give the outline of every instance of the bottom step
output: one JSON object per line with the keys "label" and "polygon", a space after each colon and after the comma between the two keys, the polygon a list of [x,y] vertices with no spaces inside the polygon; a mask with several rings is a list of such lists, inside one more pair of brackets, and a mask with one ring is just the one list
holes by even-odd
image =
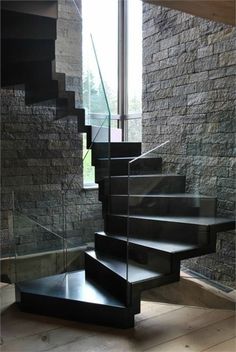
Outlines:
{"label": "bottom step", "polygon": [[83,322],[116,327],[121,328],[128,328],[134,326],[134,315],[129,308],[125,307],[124,304],[114,297],[109,293],[91,280],[85,279],[85,271],[77,271],[64,274],[55,275],[34,280],[21,282],[16,285],[16,296],[18,305],[23,310],[32,313],[58,317],[67,319],[71,319]]}

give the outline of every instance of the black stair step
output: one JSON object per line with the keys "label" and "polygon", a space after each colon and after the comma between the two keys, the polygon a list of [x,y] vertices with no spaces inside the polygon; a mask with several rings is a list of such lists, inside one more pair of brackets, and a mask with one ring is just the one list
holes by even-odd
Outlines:
{"label": "black stair step", "polygon": [[[113,158],[113,157],[109,159],[107,158],[102,158],[96,159],[95,164],[95,182],[99,182],[102,179],[107,176],[108,172],[108,168],[110,165],[110,175],[114,176],[121,175],[127,175],[128,173],[129,162],[134,159],[131,157]],[[135,164],[132,164],[132,175],[135,174],[141,175],[146,174],[151,172],[153,174],[161,172],[162,158],[144,158],[136,161]]]}
{"label": "black stair step", "polygon": [[108,290],[116,294],[118,298],[127,303],[127,289],[129,293],[128,303],[131,299],[131,303],[134,308],[134,312],[136,313],[140,310],[139,303],[141,291],[144,290],[161,285],[161,284],[176,281],[179,274],[177,273],[164,273],[147,267],[130,260],[128,263],[120,258],[112,256],[105,255],[101,252],[93,251],[85,252],[85,266],[86,276],[93,279]]}
{"label": "black stair step", "polygon": [[28,95],[28,104],[33,104],[39,102],[53,99],[57,99],[57,107],[60,112],[65,111],[67,115],[75,116],[80,112],[75,107],[75,93],[71,91],[59,91],[58,82],[57,80],[50,80],[49,82],[45,82],[39,81],[41,82],[30,83]]}
{"label": "black stair step", "polygon": [[[60,108],[63,108],[68,110],[69,111],[73,111],[73,112],[76,116],[77,112],[75,97],[75,92],[73,91],[69,91],[60,89],[59,86],[60,82],[58,80],[54,80],[57,82],[57,89],[55,93],[56,98],[58,99],[58,104],[56,105]],[[81,110],[83,109],[78,109]]]}
{"label": "black stair step", "polygon": [[150,269],[158,270],[159,273],[169,273],[173,271],[176,271],[176,267],[172,265],[177,262],[177,269],[179,266],[179,259],[175,257],[171,257],[168,253],[155,250],[152,248],[134,244],[128,241],[128,239],[123,236],[110,236],[96,232],[95,237],[95,250],[106,255],[111,256],[114,258],[119,258],[126,262],[131,261],[146,267]]}
{"label": "black stair step", "polygon": [[[37,39],[41,40],[45,39],[49,39],[56,40],[57,24],[57,19],[53,18],[46,17],[29,14],[19,13],[6,10],[3,10],[1,16],[1,34],[3,39]],[[12,2],[8,2],[9,4]]]}
{"label": "black stair step", "polygon": [[52,61],[52,77],[53,79],[58,81],[58,87],[59,91],[67,90],[66,89],[66,77],[65,73],[57,72],[56,71],[56,65],[55,61]]}
{"label": "black stair step", "polygon": [[1,42],[2,58],[2,66],[6,62],[10,63],[25,62],[36,61],[40,61],[55,60],[55,40],[38,40],[28,39],[22,40],[14,39],[10,39],[4,40],[3,38]]}
{"label": "black stair step", "polygon": [[[129,182],[129,193],[132,194],[162,194],[185,193],[185,176],[175,175],[153,174],[148,175],[131,175]],[[110,179],[111,184],[110,187],[111,194],[128,194],[128,176],[112,176]],[[108,194],[109,188],[109,180],[108,178],[99,182],[99,199],[102,200]]]}
{"label": "black stair step", "polygon": [[[85,110],[82,108],[78,108],[74,106],[76,106],[75,97],[75,93],[70,91],[62,91],[58,87],[56,102],[56,115],[55,120],[58,120],[65,119],[69,121],[73,120],[77,120],[78,122],[78,133],[82,133],[87,131],[87,127],[85,125]],[[58,84],[62,84],[59,82],[58,80]]]}
{"label": "black stair step", "polygon": [[85,119],[85,113],[84,109],[79,108],[75,108],[73,112],[74,114],[69,115],[68,112],[69,111],[64,111],[64,115],[61,111],[61,114],[57,112],[61,110],[59,109],[57,109],[56,118],[55,120],[59,120],[59,119],[63,121],[67,121],[68,123],[72,122],[76,122],[78,127],[78,133],[83,132],[87,132],[87,130],[84,123]]}
{"label": "black stair step", "polygon": [[[215,216],[216,208],[216,198],[198,195],[182,193],[184,194],[173,194],[137,195],[132,195],[128,197],[128,195],[110,195],[110,212],[114,214],[127,214],[129,205],[129,215],[153,215],[194,216]],[[104,202],[104,213],[107,209],[106,204],[109,202]]]}
{"label": "black stair step", "polygon": [[58,88],[57,81],[51,80],[49,81],[43,81],[31,83],[27,83],[26,85],[25,94],[25,100],[26,104],[34,104],[39,103],[44,101],[53,100],[57,98],[58,92]]}
{"label": "black stair step", "polygon": [[197,243],[201,245],[208,245],[211,240],[211,236],[217,232],[230,230],[235,228],[235,222],[232,220],[223,218],[207,217],[184,217],[162,216],[129,216],[129,224],[127,215],[111,215],[106,217],[105,222],[105,229],[107,233],[117,235],[126,235],[128,224],[129,226],[129,235],[140,238],[147,236],[150,238],[154,237],[158,239],[172,240],[183,241],[189,243]]}
{"label": "black stair step", "polygon": [[96,159],[99,158],[104,158],[108,157],[109,149],[110,148],[110,157],[132,157],[139,156],[141,153],[141,143],[131,142],[114,142],[110,143],[110,146],[106,143],[94,143],[93,147],[92,148],[92,162],[94,166],[94,164]]}
{"label": "black stair step", "polygon": [[17,84],[32,84],[33,87],[36,83],[40,84],[40,82],[50,82],[52,79],[52,65],[51,61],[32,61],[34,62],[13,63],[15,64],[9,63],[5,63],[7,64],[1,67],[2,71],[2,86],[9,86]]}
{"label": "black stair step", "polygon": [[189,258],[194,256],[199,255],[204,251],[206,251],[206,248],[202,248],[197,244],[192,243],[176,242],[173,240],[160,240],[153,238],[137,238],[133,236],[128,237],[124,236],[114,235],[110,236],[103,232],[97,232],[95,235],[95,248],[102,252],[108,251],[113,254],[113,249],[118,255],[122,257],[127,255],[127,244],[129,247],[130,257],[132,260],[133,252],[138,253],[143,249],[150,250],[154,250],[158,254],[167,255],[169,256],[174,255],[176,259],[180,260]]}
{"label": "black stair step", "polygon": [[76,116],[75,111],[75,107],[73,110],[70,115],[69,110],[68,102],[66,98],[60,98],[60,97],[56,99],[56,119],[58,120],[71,115],[72,116]]}
{"label": "black stair step", "polygon": [[65,274],[61,274],[23,282],[16,284],[16,292],[17,302],[22,310],[35,313],[86,322],[117,327],[123,328],[132,327],[134,323],[134,316],[132,311],[113,295],[100,286],[92,280],[85,277],[85,271],[76,271]]}
{"label": "black stair step", "polygon": [[143,283],[149,280],[159,278],[164,274],[157,271],[151,270],[148,268],[132,261],[128,263],[117,258],[112,257],[104,255],[100,252],[94,251],[90,251],[85,253],[91,257],[96,261],[97,261],[107,268],[113,273],[114,273],[126,281],[133,284],[138,284]]}

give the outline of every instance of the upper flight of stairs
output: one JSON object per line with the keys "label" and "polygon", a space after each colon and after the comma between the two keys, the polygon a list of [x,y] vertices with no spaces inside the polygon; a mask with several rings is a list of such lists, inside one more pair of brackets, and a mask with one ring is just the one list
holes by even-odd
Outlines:
{"label": "upper flight of stairs", "polygon": [[[75,94],[65,90],[65,74],[56,72],[55,67],[56,16],[51,7],[55,5],[56,1],[34,2],[41,3],[39,10],[31,4],[29,9],[26,2],[22,1],[23,7],[20,12],[17,2],[12,2],[12,7],[6,2],[2,12],[2,46],[4,50],[2,60],[2,86],[25,84],[26,104],[38,103],[52,99],[56,100],[56,119],[72,117],[78,121],[78,132],[87,133],[87,144],[92,150],[92,162],[96,171],[96,181],[99,185],[99,200],[103,203],[104,231],[95,233],[95,249],[85,253],[85,270],[65,273],[29,281],[16,283],[16,297],[20,308],[26,311],[72,319],[87,322],[125,328],[134,326],[134,315],[140,313],[140,297],[143,290],[178,281],[180,273],[180,260],[214,252],[216,244],[216,234],[220,231],[226,231],[234,228],[234,221],[216,217],[216,198],[185,193],[185,177],[174,174],[162,175],[162,158],[144,158],[137,160],[132,169],[132,176],[128,179],[128,162],[141,154],[141,143],[133,143],[114,141],[108,147],[107,128],[102,128],[98,138],[93,141],[98,129],[86,124],[84,110],[75,108]],[[111,178],[108,178],[109,154],[111,158],[110,163]],[[17,55],[13,48],[17,48]],[[128,181],[130,194],[128,195]]]}

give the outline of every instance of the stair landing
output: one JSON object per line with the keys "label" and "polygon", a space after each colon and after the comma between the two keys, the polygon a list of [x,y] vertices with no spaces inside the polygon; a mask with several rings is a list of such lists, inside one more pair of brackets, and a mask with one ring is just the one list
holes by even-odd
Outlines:
{"label": "stair landing", "polygon": [[16,284],[16,299],[20,308],[27,312],[58,317],[62,318],[75,320],[97,324],[106,325],[123,328],[133,327],[134,323],[134,314],[118,299],[92,280],[85,277],[85,273],[83,269],[82,271],[77,271],[55,275],[38,279],[22,282]]}

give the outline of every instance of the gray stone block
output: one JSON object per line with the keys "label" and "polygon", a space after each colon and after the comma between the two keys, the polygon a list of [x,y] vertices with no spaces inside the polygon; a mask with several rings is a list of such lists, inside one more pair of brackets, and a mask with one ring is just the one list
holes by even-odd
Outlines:
{"label": "gray stone block", "polygon": [[[162,58],[155,51],[155,71],[148,74],[148,63],[146,64],[143,79],[143,150],[147,151],[156,145],[156,141],[163,141],[170,139],[173,146],[163,158],[163,171],[179,172],[187,176],[187,191],[212,195],[218,197],[219,201],[217,210],[219,215],[233,218],[235,209],[235,178],[236,174],[235,149],[235,41],[236,32],[234,28],[162,8],[161,18],[156,19],[152,10],[155,6],[150,5],[147,13],[144,9],[145,22],[154,19],[156,26],[156,34],[151,37],[157,39],[163,54],[168,46],[168,57]],[[188,267],[221,282],[226,280],[232,287],[234,278],[232,256],[234,246],[228,243],[230,232],[226,232],[223,238],[228,240],[218,241],[216,254],[211,255],[185,261]],[[150,52],[152,50],[153,40],[148,42]],[[176,62],[172,68],[166,66]],[[155,86],[158,90],[155,96]],[[177,60],[170,61],[170,57]]]}

